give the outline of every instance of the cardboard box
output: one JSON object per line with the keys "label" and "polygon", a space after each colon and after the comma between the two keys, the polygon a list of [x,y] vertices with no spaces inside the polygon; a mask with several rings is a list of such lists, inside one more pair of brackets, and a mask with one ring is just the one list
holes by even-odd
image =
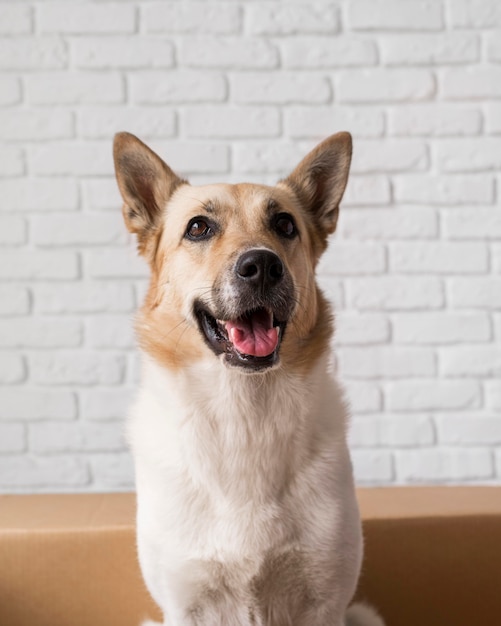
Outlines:
{"label": "cardboard box", "polygon": [[[358,490],[366,543],[365,558],[358,596],[368,600],[379,609],[389,626],[492,626],[501,622],[501,487],[387,488]],[[54,495],[0,496],[0,626],[138,626],[143,618],[161,618],[143,584],[136,558],[134,535],[134,494]]]}

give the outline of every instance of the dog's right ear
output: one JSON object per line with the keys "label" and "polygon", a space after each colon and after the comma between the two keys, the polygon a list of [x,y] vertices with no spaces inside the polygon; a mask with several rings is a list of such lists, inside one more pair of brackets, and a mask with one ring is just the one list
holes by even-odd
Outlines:
{"label": "dog's right ear", "polygon": [[126,132],[122,132],[115,135],[113,149],[116,176],[119,189],[124,202],[122,209],[125,223],[129,231],[137,235],[139,252],[145,255],[147,241],[156,230],[159,224],[163,209],[172,194],[178,186],[187,182],[180,178],[165,164],[163,160],[135,136]]}

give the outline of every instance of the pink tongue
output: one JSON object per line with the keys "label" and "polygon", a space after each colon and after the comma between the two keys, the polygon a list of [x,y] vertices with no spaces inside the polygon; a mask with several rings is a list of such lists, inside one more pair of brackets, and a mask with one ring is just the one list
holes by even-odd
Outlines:
{"label": "pink tongue", "polygon": [[265,313],[255,313],[251,318],[240,318],[234,321],[230,321],[226,322],[226,328],[230,340],[238,351],[243,354],[259,357],[269,356],[277,347],[279,336],[278,328],[272,326],[271,317]]}

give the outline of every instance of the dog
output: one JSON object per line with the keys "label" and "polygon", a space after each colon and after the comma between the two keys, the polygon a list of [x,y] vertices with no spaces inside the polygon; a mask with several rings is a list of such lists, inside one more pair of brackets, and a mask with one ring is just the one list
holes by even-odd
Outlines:
{"label": "dog", "polygon": [[328,303],[316,283],[315,268],[335,227],[350,168],[352,145],[350,133],[337,133],[321,143],[301,161],[291,174],[274,187],[254,184],[191,186],[136,137],[126,132],[115,135],[114,160],[126,228],[137,236],[139,252],[150,265],[151,276],[146,298],[136,320],[136,332],[143,357],[141,386],[128,422],[128,436],[135,463],[137,494],[137,542],[140,565],[147,587],[170,626],[384,626],[376,612],[364,605],[348,606],[355,590],[362,560],[362,533],[346,437],[347,410],[343,394],[328,368],[333,319]]}

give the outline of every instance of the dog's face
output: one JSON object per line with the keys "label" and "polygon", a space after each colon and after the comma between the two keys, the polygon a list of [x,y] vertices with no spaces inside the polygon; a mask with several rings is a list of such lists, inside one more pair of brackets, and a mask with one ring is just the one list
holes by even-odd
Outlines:
{"label": "dog's face", "polygon": [[138,321],[137,329],[142,347],[168,368],[190,367],[197,360],[216,358],[225,365],[248,373],[263,372],[285,361],[298,365],[308,360],[329,333],[329,320],[322,316],[324,305],[315,283],[315,266],[326,245],[327,236],[335,229],[339,204],[346,184],[351,154],[351,138],[346,132],[329,138],[305,158],[288,178],[272,187],[251,184],[192,186],[175,175],[159,157],[132,135],[121,133],[115,139],[114,154],[118,184],[124,200],[124,219],[129,230],[137,234],[140,251],[150,263],[151,279],[149,291]]}

